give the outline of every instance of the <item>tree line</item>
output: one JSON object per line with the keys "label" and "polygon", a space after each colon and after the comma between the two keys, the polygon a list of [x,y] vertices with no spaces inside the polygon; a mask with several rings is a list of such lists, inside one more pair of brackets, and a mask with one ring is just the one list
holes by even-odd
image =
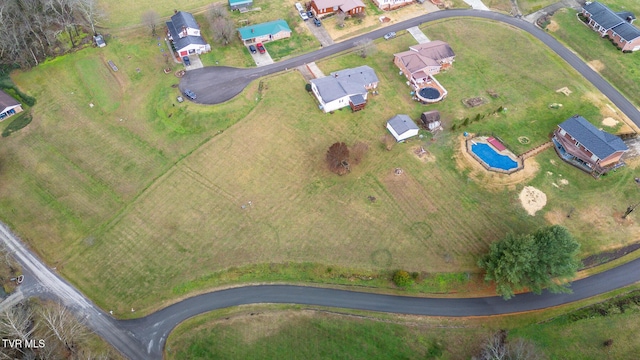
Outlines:
{"label": "tree line", "polygon": [[62,47],[61,36],[63,32],[68,38],[72,48],[78,45],[82,37],[81,28],[88,28],[94,35],[99,22],[106,16],[98,9],[97,0],[2,0],[0,4],[0,55],[0,65],[28,68],[35,66],[48,57],[59,55]]}

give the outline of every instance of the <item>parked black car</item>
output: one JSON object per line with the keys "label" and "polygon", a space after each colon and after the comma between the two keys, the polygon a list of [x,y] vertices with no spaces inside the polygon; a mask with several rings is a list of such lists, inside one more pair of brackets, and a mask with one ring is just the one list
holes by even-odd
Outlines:
{"label": "parked black car", "polygon": [[248,47],[251,53],[254,54],[258,51],[257,50],[255,46],[253,45],[249,45],[249,47]]}
{"label": "parked black car", "polygon": [[183,62],[185,66],[187,66],[191,65],[190,60],[188,56],[183,56],[185,57],[182,57]]}
{"label": "parked black car", "polygon": [[321,22],[318,18],[314,18],[314,24],[318,27],[322,26],[321,25]]}

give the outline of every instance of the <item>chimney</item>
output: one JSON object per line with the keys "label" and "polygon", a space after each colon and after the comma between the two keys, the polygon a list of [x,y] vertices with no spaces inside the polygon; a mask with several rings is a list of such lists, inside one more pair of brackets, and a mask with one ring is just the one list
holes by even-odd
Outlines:
{"label": "chimney", "polygon": [[178,12],[178,10],[176,9],[174,9],[174,14],[177,14]]}

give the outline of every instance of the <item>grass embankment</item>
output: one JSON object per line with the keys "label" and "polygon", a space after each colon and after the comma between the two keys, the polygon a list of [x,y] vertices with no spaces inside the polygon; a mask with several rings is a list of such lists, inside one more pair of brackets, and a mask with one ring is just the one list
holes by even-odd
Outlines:
{"label": "grass embankment", "polygon": [[[550,33],[576,52],[595,70],[596,70],[637,106],[640,106],[640,102],[637,95],[640,91],[640,56],[635,53],[623,53],[614,46],[609,40],[602,38],[595,32],[579,21],[574,10],[568,9],[559,11],[551,18],[552,23],[546,27]],[[640,3],[633,1],[616,1],[608,4],[614,11],[632,11],[640,14]]]}
{"label": "grass embankment", "polygon": [[[172,332],[167,342],[166,353],[169,359],[195,358],[202,359],[227,358],[263,358],[288,357],[292,354],[304,354],[303,358],[345,358],[456,359],[469,358],[476,355],[487,338],[502,328],[508,331],[508,343],[522,339],[533,344],[537,353],[552,359],[635,359],[639,349],[634,336],[640,328],[640,315],[637,285],[623,290],[619,297],[608,300],[597,298],[585,300],[565,306],[531,313],[487,318],[438,319],[430,317],[404,316],[337,309],[326,309],[314,307],[277,305],[269,306],[248,306],[211,312],[186,321]],[[603,346],[607,339],[613,340],[612,346]]]}
{"label": "grass embankment", "polygon": [[[338,269],[360,269],[357,273],[386,273],[399,267],[423,273],[476,271],[475,259],[492,242],[511,230],[527,232],[547,223],[544,214],[528,217],[516,199],[520,184],[487,191],[485,178],[474,177],[451,158],[456,157],[455,133],[445,132],[432,141],[430,136],[386,151],[380,141],[386,120],[397,113],[406,113],[415,118],[427,108],[410,100],[408,86],[388,59],[414,42],[407,36],[378,44],[379,53],[364,60],[352,54],[319,63],[324,72],[365,64],[373,66],[381,80],[380,95],[372,97],[366,110],[361,112],[339,111],[332,115],[320,113],[313,98],[304,91],[304,81],[296,72],[265,78],[227,105],[203,108],[188,104],[189,121],[201,115],[203,127],[194,133],[171,131],[177,117],[159,116],[172,112],[169,81],[152,92],[150,104],[165,104],[163,112],[154,109],[135,119],[135,134],[142,139],[157,138],[156,145],[162,153],[160,167],[132,167],[127,174],[121,166],[115,166],[115,175],[133,179],[131,196],[125,198],[117,186],[119,177],[106,183],[105,192],[114,194],[94,204],[85,220],[77,218],[77,225],[57,233],[45,228],[53,241],[25,229],[35,248],[49,249],[46,256],[100,305],[114,310],[118,316],[131,316],[130,307],[138,309],[137,314],[189,292],[220,285],[218,273],[228,268],[248,266],[257,272],[255,279],[279,280],[277,276],[259,274],[272,266],[250,264],[312,263],[330,264]],[[519,135],[531,138],[531,146],[544,142],[556,124],[576,112],[597,120],[600,110],[586,99],[599,99],[594,89],[531,38],[504,26],[468,19],[463,27],[455,20],[426,27],[428,36],[449,41],[459,56],[453,69],[437,78],[451,93],[446,101],[437,105],[448,129],[453,122],[503,106],[509,109],[506,114],[488,116],[468,126],[464,131],[496,131],[517,151],[527,150],[515,140]],[[623,171],[598,181],[553,159],[552,151],[540,156],[540,170],[531,182],[549,192],[548,214],[574,205],[573,223],[565,222],[583,244],[585,253],[633,240],[633,226],[611,233],[608,219],[600,230],[591,223],[594,211],[612,220],[613,209],[626,207],[626,198],[631,192],[630,173]],[[340,178],[326,171],[323,159],[327,148],[335,141],[366,142],[371,147],[363,162],[348,175]],[[489,88],[500,95],[482,107],[469,109],[460,104],[463,98],[486,95]],[[221,120],[226,125],[242,117],[243,121],[207,141]],[[563,176],[571,185],[556,189],[546,170]],[[433,161],[418,160],[412,152],[414,146],[425,146]],[[248,98],[253,100],[258,87],[263,100],[245,117]],[[120,147],[94,148],[93,163]],[[20,233],[32,217],[10,215]],[[554,91],[565,85],[575,90],[569,98]],[[563,109],[550,110],[548,103],[563,101]],[[41,211],[60,214],[53,202]],[[49,141],[70,142],[65,132]],[[35,205],[40,199],[25,191],[26,199]],[[79,103],[70,109],[79,112],[88,110]],[[145,160],[132,152],[128,162]],[[505,38],[504,45],[495,46],[494,37]],[[403,177],[392,174],[397,166],[404,170]],[[119,123],[119,119],[107,116],[102,121]],[[313,274],[301,273],[299,279],[315,278]],[[66,250],[56,249],[63,238]],[[592,190],[590,196],[579,195],[586,189]],[[242,279],[249,281],[251,274],[243,274]],[[288,274],[280,279],[293,280]]]}

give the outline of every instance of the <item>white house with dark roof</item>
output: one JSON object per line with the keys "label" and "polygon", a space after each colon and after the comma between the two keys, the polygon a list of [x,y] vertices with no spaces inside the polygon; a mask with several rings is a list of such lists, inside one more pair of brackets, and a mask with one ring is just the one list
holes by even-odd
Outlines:
{"label": "white house with dark roof", "polygon": [[0,122],[14,115],[23,111],[21,104],[16,100],[4,91],[0,90]]}
{"label": "white house with dark roof", "polygon": [[411,118],[407,115],[399,114],[388,120],[386,126],[390,133],[393,135],[397,142],[401,142],[407,139],[418,135],[419,128]]}
{"label": "white house with dark roof", "polygon": [[366,104],[369,90],[377,88],[379,80],[374,70],[370,67],[365,65],[356,68],[346,69],[331,73],[330,75],[325,77],[310,80],[312,91],[320,103],[320,107],[325,113],[337,110],[344,107],[351,106],[352,110],[359,110]]}
{"label": "white house with dark roof", "polygon": [[640,50],[640,29],[634,26],[633,22],[636,18],[633,13],[627,11],[623,12],[615,12],[606,6],[598,2],[593,2],[583,5],[582,14],[586,19],[586,21],[590,28],[599,33],[601,37],[607,36],[613,41],[615,45],[623,51],[636,51]]}
{"label": "white house with dark roof", "polygon": [[597,177],[609,171],[624,165],[620,158],[628,149],[625,143],[617,136],[598,129],[583,117],[576,115],[558,125],[552,138],[556,151],[561,158],[567,162]]}
{"label": "white house with dark roof", "polygon": [[211,49],[209,44],[202,38],[199,26],[191,13],[179,11],[172,16],[170,21],[166,22],[168,39],[172,41],[176,51],[180,57],[195,54],[199,54],[209,52]]}

